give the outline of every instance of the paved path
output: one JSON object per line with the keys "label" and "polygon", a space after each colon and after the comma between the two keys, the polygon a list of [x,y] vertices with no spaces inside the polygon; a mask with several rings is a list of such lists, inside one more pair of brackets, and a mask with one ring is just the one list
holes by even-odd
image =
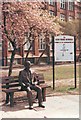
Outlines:
{"label": "paved path", "polygon": [[65,95],[63,96],[59,96],[47,97],[47,101],[45,102],[44,103],[45,107],[46,105],[45,109],[37,107],[37,103],[34,103],[34,110],[29,110],[28,108],[24,108],[27,106],[25,106],[27,102],[26,101],[19,103],[18,103],[12,108],[11,108],[8,106],[4,106],[2,107],[2,111],[0,111],[0,116],[2,116],[2,118],[79,118],[79,96],[77,95]]}

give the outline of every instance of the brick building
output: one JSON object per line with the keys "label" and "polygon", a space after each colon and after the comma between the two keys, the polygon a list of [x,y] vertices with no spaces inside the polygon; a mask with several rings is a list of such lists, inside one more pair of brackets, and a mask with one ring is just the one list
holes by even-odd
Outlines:
{"label": "brick building", "polygon": [[[54,2],[54,0],[50,0],[48,4],[46,5],[46,9],[48,10],[51,15],[56,16],[63,21],[70,21],[74,19],[81,19],[81,2],[76,0],[77,1],[72,2],[72,0],[69,0],[69,2],[66,2],[66,0],[60,0],[60,2]],[[31,59],[31,62],[35,63],[38,58],[45,48],[46,47],[43,34],[41,33],[38,37],[38,34],[35,41],[34,42],[34,46],[32,50],[32,47],[29,55],[28,57],[30,61]],[[10,59],[12,49],[12,45],[11,47],[10,43],[2,43],[2,64],[4,65],[8,65],[8,63]],[[28,42],[23,48],[24,49],[20,49],[18,52],[18,54],[16,54],[15,59],[16,62],[19,63],[21,62],[21,64],[23,60],[21,59],[24,59],[28,50],[28,49],[30,45]],[[46,62],[47,59],[48,61],[47,57],[47,56],[48,55],[44,54],[43,53],[42,60]],[[52,44],[50,44],[50,55],[52,58],[52,52],[51,54],[52,48]],[[27,39],[26,35],[25,37],[25,41]],[[51,34],[50,36],[50,42],[51,40]]]}
{"label": "brick building", "polygon": [[77,2],[77,0],[74,2],[71,1],[73,0],[68,0],[72,2],[64,2],[67,0],[60,0],[60,2],[51,2],[55,0],[50,0],[48,7],[48,9],[51,15],[58,16],[58,18],[59,18],[63,21],[68,21],[69,20],[70,21],[74,19],[78,19],[81,18],[81,2]]}

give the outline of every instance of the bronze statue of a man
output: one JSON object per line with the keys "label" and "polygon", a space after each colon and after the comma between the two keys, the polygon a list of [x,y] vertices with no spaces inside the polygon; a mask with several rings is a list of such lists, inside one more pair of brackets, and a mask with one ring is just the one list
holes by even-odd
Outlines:
{"label": "bronze statue of a man", "polygon": [[37,85],[32,84],[32,76],[30,68],[31,64],[29,61],[26,61],[24,65],[25,66],[24,70],[20,71],[19,74],[19,82],[21,86],[21,90],[22,89],[27,91],[27,95],[29,104],[29,109],[33,109],[33,104],[32,91],[30,90],[35,90],[37,92],[38,98],[39,107],[45,108],[44,107],[46,106],[42,105],[42,92],[41,88]]}

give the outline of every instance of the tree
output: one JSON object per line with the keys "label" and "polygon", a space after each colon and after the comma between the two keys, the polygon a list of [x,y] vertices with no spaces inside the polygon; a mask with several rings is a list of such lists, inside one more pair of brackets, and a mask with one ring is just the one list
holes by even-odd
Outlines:
{"label": "tree", "polygon": [[81,47],[81,41],[80,43],[81,39],[81,29],[80,28],[81,24],[81,20],[75,19],[75,20],[64,22],[59,21],[61,22],[59,22],[62,27],[61,30],[62,30],[64,34],[75,36],[76,36],[76,41],[77,49],[81,49],[80,45]]}
{"label": "tree", "polygon": [[[35,37],[35,32],[40,33],[41,31],[45,34],[54,33],[55,35],[60,33],[60,25],[57,23],[55,23],[55,17],[51,17],[45,9],[42,8],[44,8],[44,4],[40,2],[12,2],[14,3],[10,2],[6,2],[2,4],[3,20],[2,31],[3,35],[2,36],[4,41],[6,40],[10,41],[10,42],[12,45],[13,49],[11,57],[10,65],[9,69],[9,73],[8,76],[10,76],[12,72],[12,67],[15,55],[19,48],[23,47],[26,43],[27,41],[25,42],[24,43],[24,39],[26,33],[30,34],[28,36],[28,42],[29,41],[31,45],[30,46],[32,46],[33,41],[31,41],[31,37],[32,37],[34,41]],[[27,59],[28,54],[27,52],[26,59]],[[32,47],[29,47],[29,52],[30,50],[30,48]]]}

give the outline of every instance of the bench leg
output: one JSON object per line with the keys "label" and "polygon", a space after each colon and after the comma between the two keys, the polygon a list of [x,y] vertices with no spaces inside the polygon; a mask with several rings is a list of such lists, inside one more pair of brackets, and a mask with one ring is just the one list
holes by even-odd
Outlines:
{"label": "bench leg", "polygon": [[14,92],[13,92],[11,93],[10,94],[10,107],[13,107],[14,105],[14,101],[13,100],[14,96]]}
{"label": "bench leg", "polygon": [[6,93],[6,105],[9,101],[9,93]]}
{"label": "bench leg", "polygon": [[46,101],[46,88],[42,88],[42,93],[43,101]]}

